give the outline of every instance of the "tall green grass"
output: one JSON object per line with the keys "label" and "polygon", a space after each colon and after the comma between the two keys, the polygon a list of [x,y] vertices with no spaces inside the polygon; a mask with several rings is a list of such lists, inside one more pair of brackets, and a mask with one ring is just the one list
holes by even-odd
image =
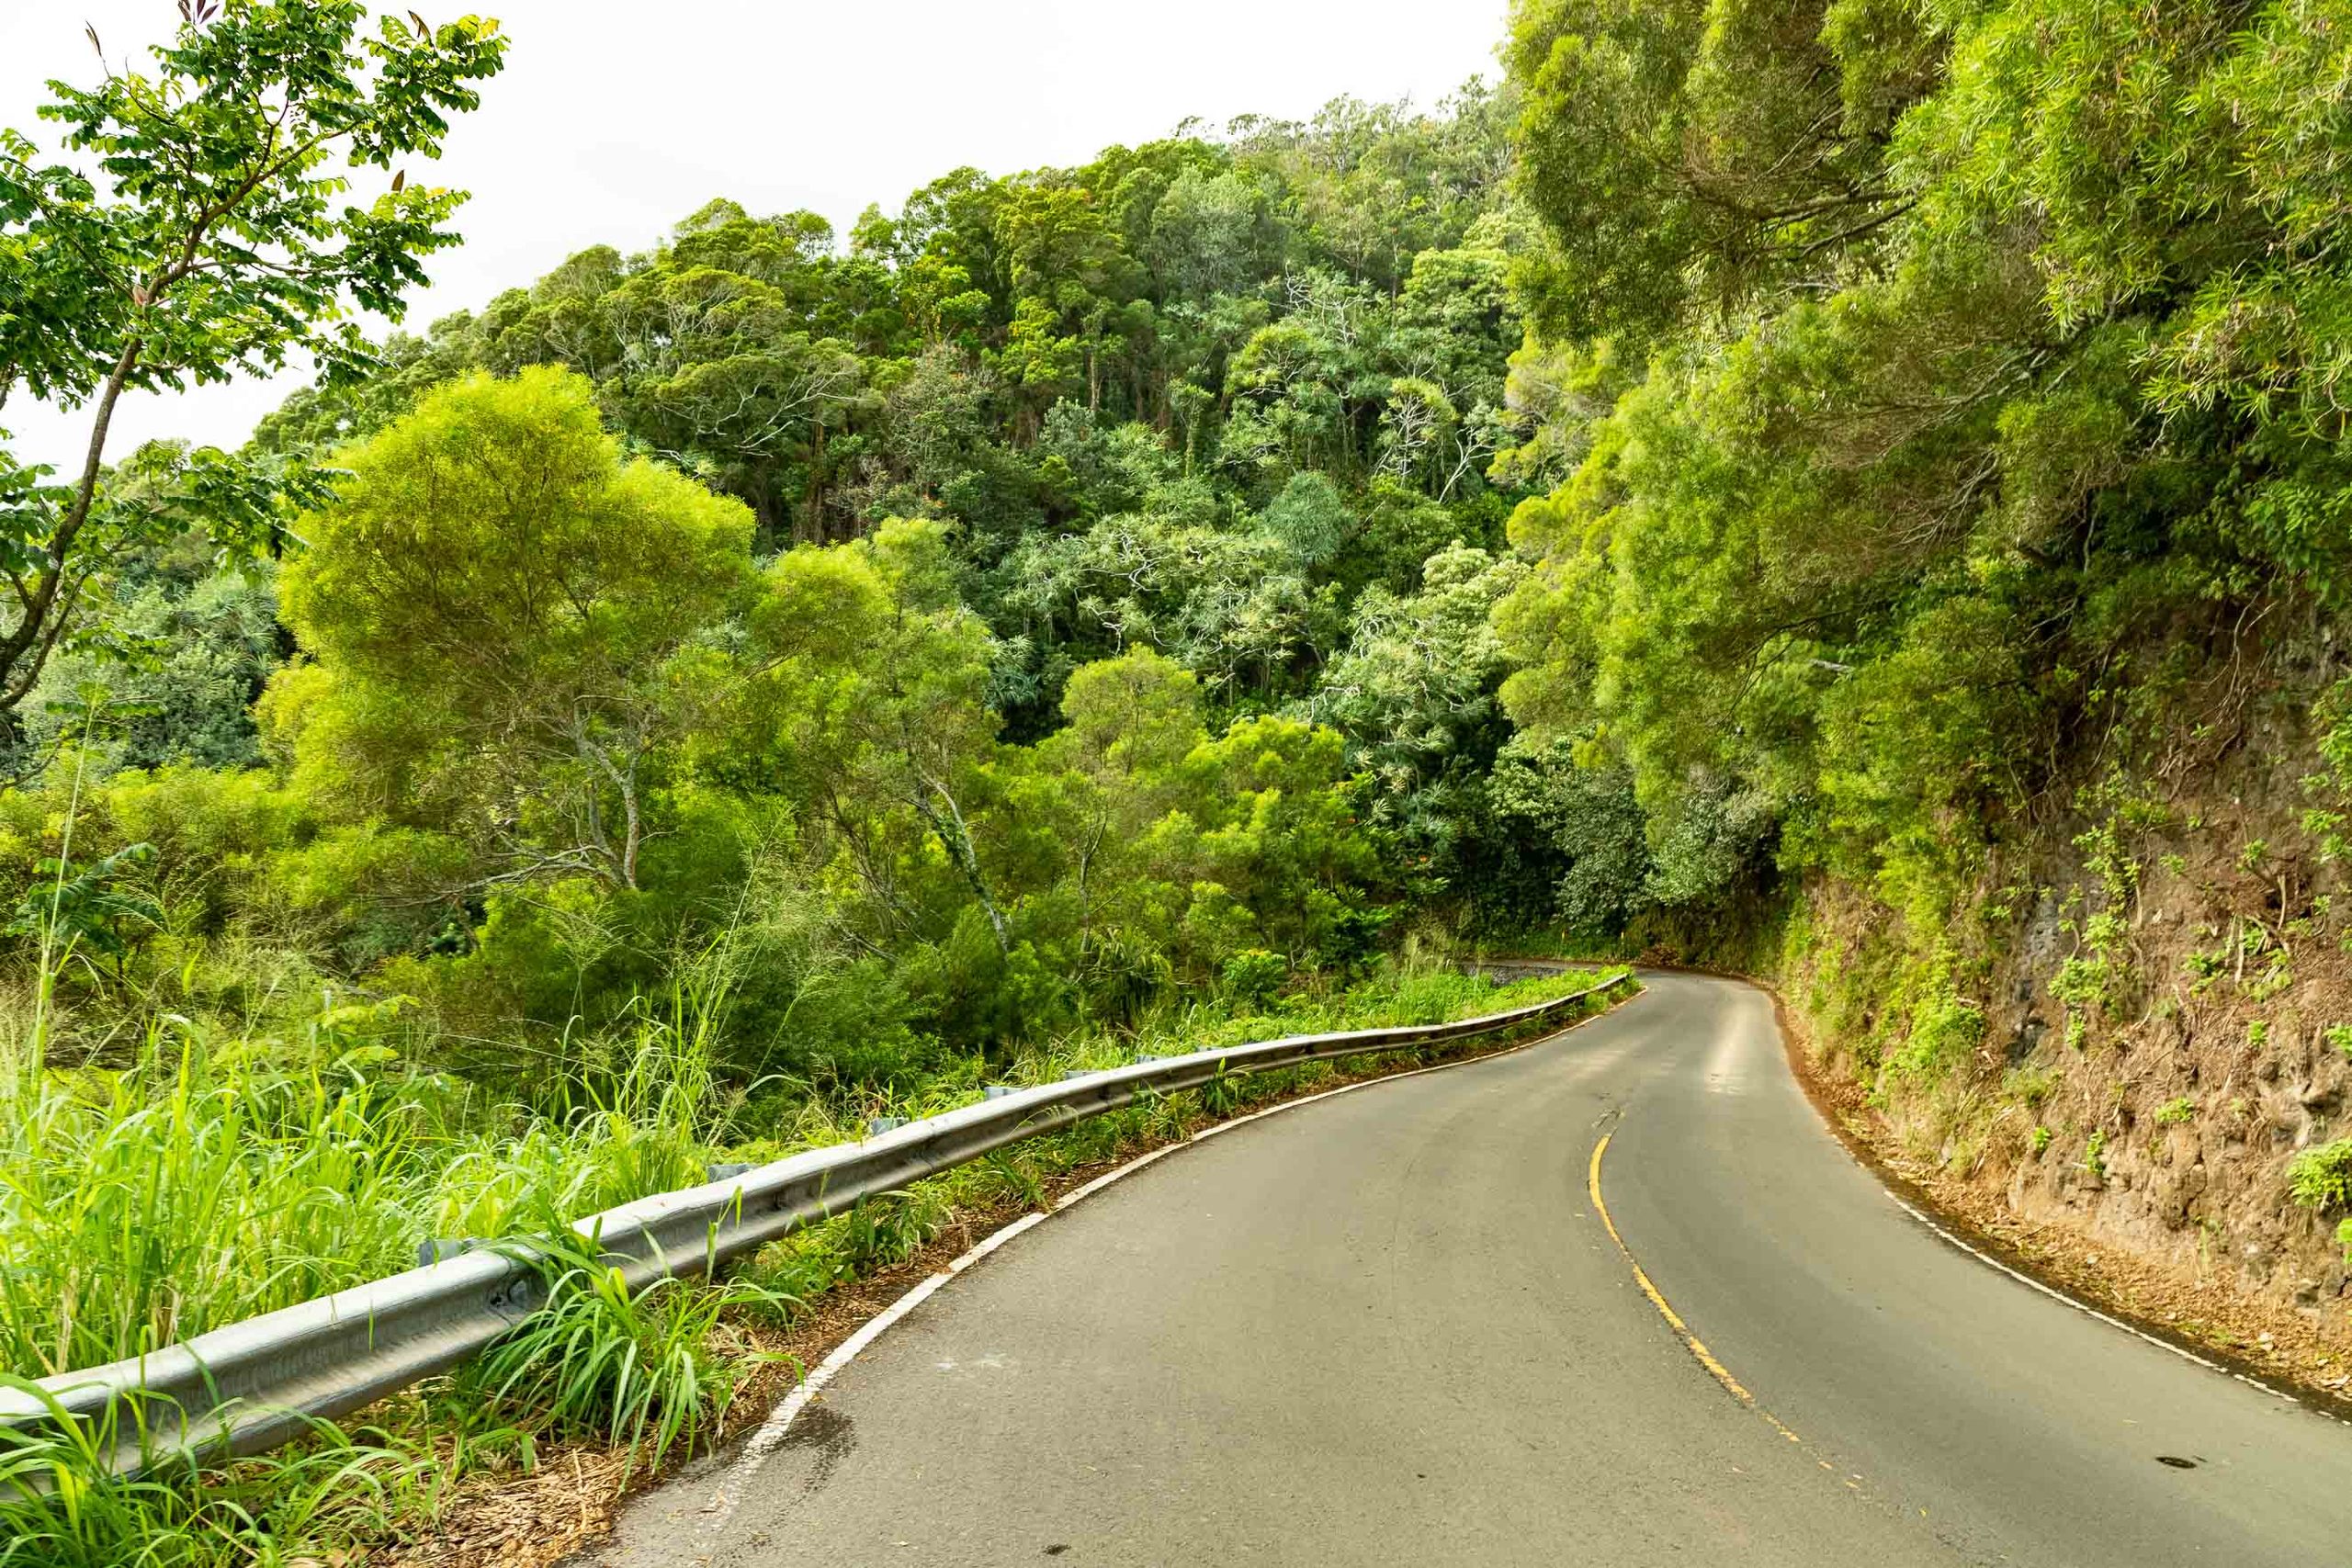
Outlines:
{"label": "tall green grass", "polygon": [[635,1292],[592,1242],[568,1230],[538,1240],[528,1258],[548,1280],[542,1308],[459,1373],[455,1397],[493,1421],[505,1417],[536,1437],[584,1438],[622,1447],[631,1458],[658,1466],[673,1449],[721,1426],[744,1374],[764,1357],[719,1341],[723,1316],[734,1308],[788,1308],[787,1296],[746,1280],[714,1283],[673,1275]]}
{"label": "tall green grass", "polygon": [[[538,1105],[497,1101],[458,1079],[404,1067],[382,1047],[346,1048],[294,1064],[180,1017],[153,1021],[134,1063],[116,1069],[36,1070],[24,1059],[29,1031],[9,1042],[9,1069],[0,1080],[0,1372],[37,1378],[134,1356],[239,1319],[334,1292],[413,1265],[422,1242],[545,1234],[591,1212],[700,1181],[716,1156],[764,1158],[860,1135],[867,1115],[928,1115],[974,1098],[966,1083],[829,1101],[796,1100],[764,1137],[737,1138],[710,1065],[723,999],[681,994],[610,1052],[615,1069],[553,1084]],[[1036,1048],[1012,1065],[1012,1077],[1043,1083],[1067,1071],[1296,1032],[1443,1021],[1563,988],[1542,981],[1499,990],[1458,973],[1426,969],[1238,1016],[1206,1002],[1162,1010],[1131,1031],[1078,1036]]]}
{"label": "tall green grass", "polygon": [[369,1050],[292,1065],[181,1018],[153,1022],[134,1064],[116,1069],[30,1070],[19,1047],[0,1101],[0,1371],[33,1378],[130,1357],[219,1325],[411,1267],[427,1239],[548,1231],[571,1217],[701,1179],[714,1129],[708,1047],[690,1018],[644,1018],[610,1077],[560,1085],[540,1107],[492,1101],[479,1089],[437,1074],[407,1070]]}

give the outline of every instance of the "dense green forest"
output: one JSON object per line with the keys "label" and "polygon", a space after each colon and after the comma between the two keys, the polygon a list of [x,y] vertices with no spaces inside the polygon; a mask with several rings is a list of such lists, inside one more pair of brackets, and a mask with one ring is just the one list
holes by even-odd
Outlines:
{"label": "dense green forest", "polygon": [[1565,762],[1530,755],[1516,795],[1487,782],[1508,736],[1489,607],[1523,575],[1502,539],[1510,507],[1554,477],[1505,387],[1523,331],[1506,277],[1532,238],[1506,198],[1508,101],[1476,85],[1434,114],[1340,102],[1308,124],[1258,122],[1004,179],[958,170],[838,235],[811,213],[760,217],[714,200],[643,254],[600,247],[288,402],[246,458],[330,474],[331,501],[288,515],[269,548],[208,572],[217,553],[183,533],[126,555],[91,611],[145,654],[129,668],[103,644],[53,660],[22,713],[40,780],[17,793],[18,886],[34,887],[62,795],[81,791],[80,870],[136,843],[155,858],[107,877],[153,905],[118,972],[88,978],[175,1007],[218,1007],[256,946],[372,994],[414,997],[480,1072],[618,1019],[718,930],[745,945],[729,1032],[735,1072],[828,1085],[903,1076],[1139,1007],[1176,980],[1250,987],[1363,964],[1417,906],[1449,925],[1541,919],[1564,862],[1512,825]]}
{"label": "dense green forest", "polygon": [[2352,555],[2335,379],[2342,357],[2343,13],[2328,6],[2053,4],[1522,6],[1508,57],[1524,101],[1521,188],[1555,241],[1524,273],[1527,303],[1560,383],[1594,388],[1576,478],[1517,515],[1513,537],[1542,564],[1499,617],[1516,662],[1506,700],[1529,728],[1593,737],[1656,823],[1706,818],[1705,837],[1868,885],[1932,933],[1987,861],[2110,778],[2132,789],[2220,757],[2281,678],[2324,676]]}
{"label": "dense green forest", "polygon": [[[1925,1155],[1960,1171],[2104,1168],[2143,1097],[2194,1086],[2196,1036],[2352,1055],[2339,866],[2352,801],[2352,690],[2338,627],[2352,578],[2345,418],[2352,12],[2339,0],[1518,0],[1501,74],[1428,108],[1340,100],[1305,122],[1252,118],[1008,176],[959,168],[851,226],[684,192],[666,239],[595,247],[470,310],[368,344],[328,303],[392,310],[446,243],[458,197],[386,172],[435,153],[507,48],[492,23],[360,28],[363,7],[233,1],[194,20],[157,69],[223,118],[142,118],[135,89],[58,90],[68,150],[111,161],[111,197],[13,132],[0,145],[0,390],[82,404],[320,355],[323,370],[233,454],[160,444],[60,479],[0,457],[13,615],[0,669],[12,784],[0,794],[0,901],[11,906],[7,1092],[25,1105],[0,1213],[54,1205],[115,1128],[198,1089],[241,1107],[222,1168],[273,1158],[295,1122],[413,1117],[508,1173],[432,1189],[445,1227],[653,1189],[714,1147],[974,1090],[984,1077],[1129,1033],[1382,1012],[1427,964],[1474,945],[1683,958],[1769,973]],[[85,1337],[47,1300],[1,1309],[22,1372],[187,1325],[140,1299]],[[2253,1207],[2352,1203],[2352,1145],[2305,1125],[2293,1165],[2248,1165]],[[375,206],[338,207],[323,158],[287,164],[258,128],[289,101],[345,143]],[[233,235],[187,225],[239,181],[261,201]],[[390,1220],[324,1282],[414,1242]],[[624,1147],[638,1124],[686,1129],[649,1163]],[[314,1190],[331,1205],[366,1173],[326,1166]]]}
{"label": "dense green forest", "polygon": [[[1530,445],[1575,463],[1566,481],[1514,512],[1510,536],[1529,574],[1497,606],[1514,747],[1566,747],[1590,802],[1639,822],[1647,869],[1592,881],[1655,902],[1631,936],[1778,979],[1813,1050],[1921,1171],[1995,1212],[2276,1307],[2344,1345],[2352,1155],[2337,1110],[2352,1079],[2352,930],[2343,867],[2352,789],[2352,677],[2341,632],[2352,563],[2343,374],[2346,363],[2347,8],[2343,4],[1953,0],[1685,5],[1525,0],[1506,46],[1519,159],[1513,187],[1545,235],[1512,273],[1531,333],[1515,372],[1554,400]],[[1570,886],[1596,861],[1571,842]]]}

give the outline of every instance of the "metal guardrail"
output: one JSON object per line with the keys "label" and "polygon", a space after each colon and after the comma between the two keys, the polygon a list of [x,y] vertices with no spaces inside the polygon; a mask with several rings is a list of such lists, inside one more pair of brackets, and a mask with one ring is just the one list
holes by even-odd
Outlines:
{"label": "metal guardrail", "polygon": [[[146,1435],[117,1451],[117,1468],[133,1470],[157,1454],[191,1447],[206,1452],[259,1453],[455,1365],[515,1325],[539,1305],[545,1285],[529,1260],[503,1250],[476,1250],[216,1329],[138,1358],[40,1380],[40,1386],[73,1418],[94,1421],[118,1415],[115,1431]],[[997,1150],[1144,1100],[1203,1088],[1227,1075],[1476,1037],[1552,1018],[1632,978],[1628,970],[1565,998],[1452,1023],[1306,1035],[1148,1060],[1003,1094],[882,1132],[856,1144],[821,1147],[692,1188],[645,1198],[575,1222],[574,1230],[600,1245],[635,1289],[665,1273],[708,1270],[800,1228]],[[34,1426],[54,1418],[47,1405],[23,1391],[0,1389],[0,1424]]]}

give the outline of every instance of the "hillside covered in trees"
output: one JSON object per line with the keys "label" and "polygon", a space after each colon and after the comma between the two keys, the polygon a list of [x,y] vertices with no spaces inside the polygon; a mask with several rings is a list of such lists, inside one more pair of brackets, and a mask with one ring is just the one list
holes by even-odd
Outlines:
{"label": "hillside covered in trees", "polygon": [[1510,791],[1487,782],[1508,739],[1489,608],[1524,574],[1502,537],[1512,505],[1560,475],[1507,385],[1523,329],[1507,277],[1533,234],[1506,197],[1508,101],[1476,85],[1433,114],[1340,102],[1309,124],[1255,122],[1004,179],[958,170],[837,237],[820,218],[707,203],[649,253],[598,248],[296,399],[263,425],[248,460],[330,471],[333,500],[288,519],[268,551],[220,570],[176,536],[124,560],[104,612],[153,649],[145,666],[61,655],[23,712],[28,745],[65,746],[24,811],[81,784],[85,855],[154,844],[160,927],[134,943],[175,987],[225,935],[303,953],[318,971],[414,998],[477,1044],[610,1023],[716,930],[757,930],[729,1029],[741,1074],[857,1083],[1130,1011],[1167,985],[1360,966],[1418,906],[1494,923],[1544,919],[1566,860],[1518,824],[1567,762],[1530,756]]}

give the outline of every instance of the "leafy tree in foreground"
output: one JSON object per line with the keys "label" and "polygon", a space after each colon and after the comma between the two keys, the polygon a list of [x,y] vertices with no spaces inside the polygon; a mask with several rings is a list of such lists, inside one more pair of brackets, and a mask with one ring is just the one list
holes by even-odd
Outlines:
{"label": "leafy tree in foreground", "polygon": [[430,393],[413,414],[345,457],[352,472],[332,504],[303,523],[313,543],[284,573],[284,614],[320,662],[280,676],[272,700],[297,726],[313,780],[364,802],[431,803],[445,819],[489,833],[504,877],[582,872],[632,889],[664,760],[720,688],[730,664],[705,635],[752,591],[749,509],[646,460],[625,462],[600,425],[592,386],[570,372],[537,367],[509,382],[476,376]]}
{"label": "leafy tree in foreground", "polygon": [[[213,452],[167,453],[175,506],[119,504],[105,467],[108,430],[122,395],[268,373],[305,352],[346,370],[368,357],[349,308],[399,317],[403,291],[424,280],[421,259],[458,241],[447,225],[463,193],[408,185],[400,159],[437,157],[451,115],[478,106],[477,84],[499,70],[506,44],[494,24],[470,17],[437,28],[388,17],[368,37],[363,0],[229,0],[212,21],[190,21],[155,52],[155,73],[111,73],[93,90],[51,82],[54,101],[40,109],[90,166],[48,162],[22,133],[0,130],[0,410],[14,393],[89,411],[89,438],[79,469],[65,484],[0,449],[0,563],[11,620],[0,633],[0,724],[9,728],[96,577],[123,547],[164,539],[201,521],[235,549],[259,549],[273,538],[280,468]],[[387,186],[364,206],[341,203],[351,178],[334,164],[390,171]]]}

